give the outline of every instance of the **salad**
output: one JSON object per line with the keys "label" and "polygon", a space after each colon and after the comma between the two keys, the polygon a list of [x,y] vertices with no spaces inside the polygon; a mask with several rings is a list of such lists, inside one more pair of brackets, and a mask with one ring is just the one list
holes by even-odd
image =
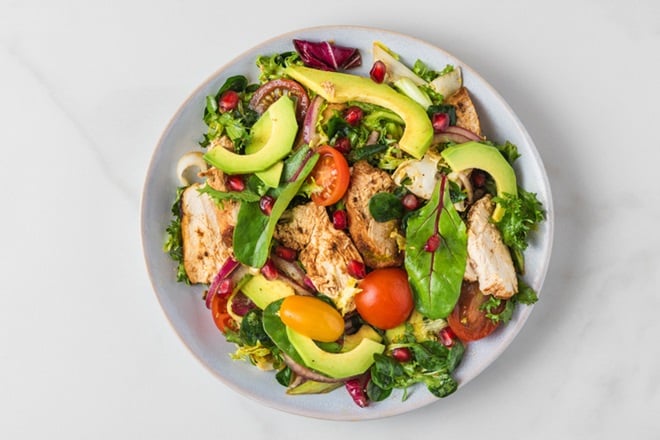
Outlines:
{"label": "salad", "polygon": [[454,374],[470,344],[492,334],[511,319],[514,309],[537,301],[536,292],[524,282],[526,247],[546,212],[536,196],[520,186],[513,165],[520,154],[513,143],[488,138],[482,131],[479,115],[461,75],[460,65],[434,66],[424,59],[407,66],[398,54],[381,42],[374,41],[368,77],[351,72],[365,62],[359,50],[325,41],[292,40],[291,51],[257,56],[258,78],[237,75],[227,78],[216,94],[207,97],[203,115],[206,131],[200,134],[200,148],[181,156],[176,171],[181,185],[176,189],[164,249],[176,261],[176,280],[198,287],[210,317],[227,341],[237,346],[232,356],[272,375],[287,395],[320,394],[342,390],[361,408],[390,397],[394,390],[403,390],[403,399],[420,386],[441,399],[459,388]]}

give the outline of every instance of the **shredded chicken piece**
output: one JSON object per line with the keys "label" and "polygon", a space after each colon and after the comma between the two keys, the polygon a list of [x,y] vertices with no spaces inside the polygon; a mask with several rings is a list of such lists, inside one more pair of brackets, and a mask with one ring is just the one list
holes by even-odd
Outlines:
{"label": "shredded chicken piece", "polygon": [[377,222],[370,213],[369,202],[374,195],[381,192],[390,192],[394,190],[396,185],[388,173],[372,166],[367,161],[357,161],[352,168],[350,185],[344,198],[348,218],[349,232],[357,248],[363,256],[366,265],[372,268],[381,268],[401,265],[403,261],[403,255],[397,243],[396,237],[399,233],[400,220],[392,220],[385,222]]}
{"label": "shredded chicken piece", "polygon": [[483,136],[477,111],[466,87],[461,87],[458,91],[447,98],[446,103],[456,107],[456,126],[467,129],[481,137]]}
{"label": "shredded chicken piece", "polygon": [[[184,268],[191,283],[202,283],[209,284],[225,261],[233,254],[232,244],[233,240],[233,232],[236,222],[239,204],[231,200],[226,200],[220,208],[207,194],[200,193],[201,184],[195,183],[183,191],[182,198],[182,213],[181,226],[183,245],[183,260]],[[207,184],[216,189],[222,191],[226,190],[223,173],[215,168],[211,168],[199,175],[207,178]]]}
{"label": "shredded chicken piece", "polygon": [[294,207],[288,215],[283,216],[283,221],[277,226],[274,237],[284,245],[299,251],[299,259],[308,276],[318,291],[326,295],[334,301],[338,309],[345,315],[355,309],[354,297],[358,292],[356,281],[349,273],[348,266],[354,260],[363,263],[362,257],[348,235],[343,231],[335,229],[330,220],[325,208],[312,203]]}
{"label": "shredded chicken piece", "polygon": [[498,298],[507,299],[514,295],[518,289],[517,277],[509,250],[502,240],[501,233],[490,220],[494,208],[494,204],[490,195],[486,195],[473,204],[468,213],[467,226],[467,237],[468,267],[464,278],[470,281],[478,281],[480,290],[485,294],[492,295]]}

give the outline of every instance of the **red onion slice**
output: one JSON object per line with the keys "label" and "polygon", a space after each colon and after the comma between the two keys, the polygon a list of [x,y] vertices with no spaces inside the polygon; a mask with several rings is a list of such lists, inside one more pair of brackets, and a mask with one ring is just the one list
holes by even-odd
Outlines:
{"label": "red onion slice", "polygon": [[283,275],[282,277],[283,281],[287,282],[292,285],[295,291],[300,294],[309,294],[315,292],[309,288],[305,282],[306,274],[305,272],[296,261],[289,261],[274,254],[273,253],[271,260],[279,272]]}
{"label": "red onion slice", "polygon": [[294,361],[294,360],[284,353],[281,354],[287,366],[297,375],[303,377],[307,379],[312,380],[319,382],[330,383],[335,383],[344,381],[346,379],[339,379],[331,378],[320,373],[318,373]]}
{"label": "red onion slice", "polygon": [[446,132],[442,132],[434,135],[433,139],[433,143],[435,144],[453,142],[458,144],[468,142],[472,139],[465,136],[459,134]]}
{"label": "red onion slice", "polygon": [[302,129],[303,141],[311,145],[312,140],[316,137],[317,133],[316,128],[316,123],[317,123],[320,111],[320,108],[324,100],[320,95],[316,95],[312,100],[305,116]]}
{"label": "red onion slice", "polygon": [[467,129],[454,125],[448,127],[442,132],[447,133],[452,133],[460,135],[465,137],[470,140],[479,141],[483,139],[480,136],[473,132]]}
{"label": "red onion slice", "polygon": [[211,302],[213,298],[218,292],[223,281],[230,275],[239,267],[240,263],[236,260],[231,257],[229,257],[223,264],[214,278],[209,288],[205,299],[206,307],[210,309]]}

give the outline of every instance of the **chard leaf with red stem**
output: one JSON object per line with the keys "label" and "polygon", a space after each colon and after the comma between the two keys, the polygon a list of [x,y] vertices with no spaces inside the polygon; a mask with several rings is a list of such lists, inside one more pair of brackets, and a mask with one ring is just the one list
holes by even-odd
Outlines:
{"label": "chard leaf with red stem", "polygon": [[451,313],[459,297],[467,260],[467,237],[466,226],[451,202],[447,177],[443,175],[436,185],[431,200],[409,217],[406,236],[405,263],[417,310],[423,315],[432,319],[445,318]]}

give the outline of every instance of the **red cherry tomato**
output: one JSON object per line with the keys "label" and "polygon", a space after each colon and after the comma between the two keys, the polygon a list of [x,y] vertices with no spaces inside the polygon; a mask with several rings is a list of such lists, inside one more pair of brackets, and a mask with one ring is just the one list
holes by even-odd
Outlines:
{"label": "red cherry tomato", "polygon": [[211,300],[210,308],[213,320],[218,329],[225,334],[226,330],[234,327],[234,321],[228,312],[227,306],[230,295],[225,295],[215,294]]}
{"label": "red cherry tomato", "polygon": [[254,93],[248,106],[260,114],[264,113],[268,107],[283,95],[287,95],[291,97],[296,104],[296,117],[299,122],[303,120],[310,103],[307,93],[303,86],[294,80],[282,78],[267,82],[259,87]]}
{"label": "red cherry tomato", "polygon": [[342,317],[336,309],[321,299],[311,296],[293,295],[285,298],[282,302],[279,313],[280,318],[284,324],[290,327],[297,332],[315,340],[323,342],[330,342],[335,341],[343,334],[345,325]]}
{"label": "red cherry tomato", "polygon": [[321,206],[329,206],[339,201],[343,196],[348,188],[350,180],[350,171],[348,163],[345,157],[336,149],[328,145],[323,145],[317,149],[320,157],[310,176],[320,189],[312,193],[311,197],[314,203]]}
{"label": "red cherry tomato", "polygon": [[477,340],[485,337],[489,335],[498,327],[498,323],[496,323],[487,317],[484,311],[479,309],[489,298],[479,290],[477,282],[463,283],[459,299],[452,313],[448,316],[447,321],[451,329],[459,339],[465,342]]}
{"label": "red cherry tomato", "polygon": [[383,268],[374,270],[366,275],[366,277],[359,281],[358,286],[362,291],[355,296],[355,301],[358,313],[368,323],[380,329],[389,329],[397,326],[406,321],[414,307],[414,302],[406,271],[400,268]]}

